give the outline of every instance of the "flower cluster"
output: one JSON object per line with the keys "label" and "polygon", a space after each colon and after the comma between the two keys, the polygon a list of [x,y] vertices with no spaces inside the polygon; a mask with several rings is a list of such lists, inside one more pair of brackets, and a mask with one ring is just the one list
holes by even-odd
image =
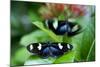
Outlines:
{"label": "flower cluster", "polygon": [[[39,12],[43,18],[45,18],[45,19],[50,19],[50,18],[58,17],[62,13],[66,12],[67,14],[66,14],[67,17],[79,17],[79,16],[84,16],[87,13],[87,9],[86,6],[83,5],[75,5],[75,4],[71,5],[70,4],[51,4],[51,3],[47,3],[45,4],[46,5],[41,7],[39,10]],[[68,14],[70,14],[70,16]],[[68,8],[66,9],[66,8]],[[68,12],[68,11],[70,11]],[[68,16],[67,15],[68,15]]]}

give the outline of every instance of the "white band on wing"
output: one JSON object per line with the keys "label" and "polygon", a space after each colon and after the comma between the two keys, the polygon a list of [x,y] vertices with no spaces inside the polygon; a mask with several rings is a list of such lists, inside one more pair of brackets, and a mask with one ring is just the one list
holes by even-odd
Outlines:
{"label": "white band on wing", "polygon": [[39,45],[37,48],[40,50],[41,50],[42,46],[40,42]]}
{"label": "white band on wing", "polygon": [[67,48],[70,49],[70,44],[67,44]]}
{"label": "white band on wing", "polygon": [[59,48],[62,49],[64,47],[60,44],[62,43],[58,43]]}
{"label": "white band on wing", "polygon": [[33,45],[30,45],[30,50],[33,50],[34,46],[33,48]]}

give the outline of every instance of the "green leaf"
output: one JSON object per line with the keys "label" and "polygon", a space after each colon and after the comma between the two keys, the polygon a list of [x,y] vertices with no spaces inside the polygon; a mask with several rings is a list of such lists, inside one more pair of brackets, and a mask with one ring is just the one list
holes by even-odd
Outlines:
{"label": "green leaf", "polygon": [[74,62],[74,60],[75,54],[74,56],[75,52],[73,51],[71,51],[67,53],[61,57],[56,60],[55,60],[54,64],[55,64],[58,63],[56,64],[61,63],[67,63]]}
{"label": "green leaf", "polygon": [[24,65],[30,65],[43,64],[52,64],[55,60],[55,58],[50,58],[44,59],[34,55],[32,56],[30,56],[26,62],[25,61]]}
{"label": "green leaf", "polygon": [[42,22],[37,21],[35,22],[31,22],[39,28],[50,36],[53,40],[58,42],[62,42],[62,36],[58,36],[56,35],[51,31],[47,29],[46,30]]}
{"label": "green leaf", "polygon": [[79,34],[75,36],[72,38],[71,39],[71,44],[73,44],[75,53],[75,59],[74,57],[75,61],[80,61],[81,59],[81,51],[82,41],[81,43],[82,39],[82,35],[83,37],[82,33],[80,34]]}
{"label": "green leaf", "polygon": [[58,17],[59,20],[65,20],[66,19],[63,13],[61,13]]}
{"label": "green leaf", "polygon": [[26,60],[27,60],[30,55],[26,48],[25,47],[23,48],[19,48],[21,49],[17,50],[15,54],[12,58],[11,63],[12,67],[14,65],[23,65]]}
{"label": "green leaf", "polygon": [[[89,54],[88,54],[90,51],[90,49],[94,40],[95,40],[95,29],[94,20],[90,17],[92,16],[84,16],[86,17],[82,17],[77,20],[78,23],[82,25],[81,26],[84,28],[83,32],[82,32],[78,35],[76,35],[76,36],[72,38],[72,42],[70,43],[76,44],[76,48],[75,49],[76,53],[74,54],[76,54],[75,59],[77,61],[86,61],[87,59],[87,57]],[[94,61],[95,59],[93,55]],[[88,59],[88,60],[92,60],[90,59]],[[95,49],[94,48],[94,50],[95,50]],[[95,55],[95,54],[94,53],[94,55]]]}
{"label": "green leaf", "polygon": [[39,15],[35,12],[33,11],[34,12],[30,11],[29,14],[30,20],[33,21],[38,21],[36,20],[41,21],[42,20]]}
{"label": "green leaf", "polygon": [[90,48],[89,52],[87,56],[86,61],[94,61],[95,59],[95,42],[94,40]]}
{"label": "green leaf", "polygon": [[33,32],[22,37],[20,43],[21,45],[26,46],[30,44],[31,43],[44,42],[51,40],[52,41],[52,39],[50,39],[50,37],[44,32],[40,30],[35,30],[37,31],[33,31]]}

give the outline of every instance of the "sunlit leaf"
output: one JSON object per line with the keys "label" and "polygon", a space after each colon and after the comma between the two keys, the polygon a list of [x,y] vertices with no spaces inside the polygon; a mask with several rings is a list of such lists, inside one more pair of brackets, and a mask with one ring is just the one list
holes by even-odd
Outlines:
{"label": "sunlit leaf", "polygon": [[62,37],[60,36],[55,35],[52,31],[49,30],[44,27],[42,22],[41,22],[35,21],[37,22],[31,22],[39,28],[50,36],[53,40],[58,42],[62,42]]}
{"label": "sunlit leaf", "polygon": [[30,44],[31,43],[46,42],[50,40],[50,37],[44,32],[40,30],[36,30],[38,31],[33,31],[33,32],[22,37],[20,43],[22,44],[20,45],[26,46]]}
{"label": "sunlit leaf", "polygon": [[17,51],[16,52],[12,59],[12,62],[15,63],[11,65],[13,66],[14,65],[23,65],[26,60],[27,60],[30,55],[25,47],[23,48],[21,48]]}
{"label": "sunlit leaf", "polygon": [[56,60],[55,61],[54,63],[69,63],[74,62],[74,57],[75,57],[74,53],[75,55],[74,51],[70,51],[72,52],[69,52],[64,55]]}

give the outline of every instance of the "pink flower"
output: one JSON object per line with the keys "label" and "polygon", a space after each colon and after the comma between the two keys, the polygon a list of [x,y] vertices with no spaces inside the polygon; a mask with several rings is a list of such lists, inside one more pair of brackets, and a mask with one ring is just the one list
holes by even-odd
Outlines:
{"label": "pink flower", "polygon": [[87,6],[81,5],[70,5],[69,8],[74,15],[77,16],[81,16],[85,15],[87,10],[86,7]]}

